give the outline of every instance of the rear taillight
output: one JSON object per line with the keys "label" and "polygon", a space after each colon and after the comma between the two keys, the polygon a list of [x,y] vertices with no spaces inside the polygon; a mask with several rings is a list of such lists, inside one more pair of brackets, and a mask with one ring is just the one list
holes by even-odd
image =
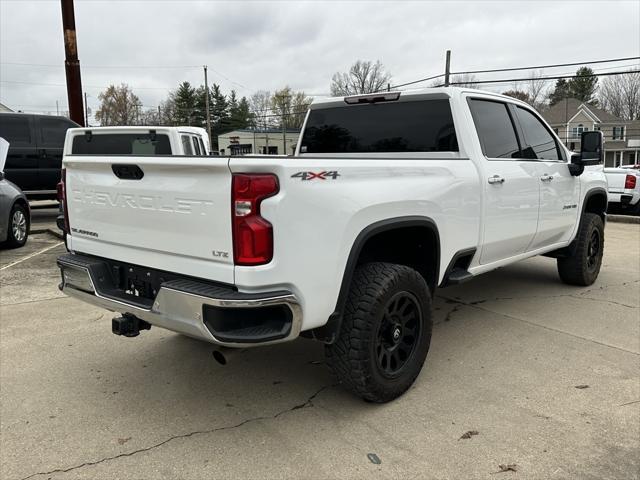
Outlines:
{"label": "rear taillight", "polygon": [[636,176],[634,175],[627,174],[625,180],[625,184],[624,188],[627,189],[634,189],[636,185]]}
{"label": "rear taillight", "polygon": [[260,215],[260,205],[263,200],[278,193],[279,189],[278,180],[274,174],[234,174],[232,181],[232,211],[233,225],[234,259],[235,264],[248,266],[265,264],[271,261],[273,254],[273,229],[271,224]]}
{"label": "rear taillight", "polygon": [[66,169],[62,169],[61,174],[61,181],[57,185],[57,198],[62,206],[64,221],[64,230],[66,233],[70,233],[70,227],[69,223],[67,202],[66,189]]}

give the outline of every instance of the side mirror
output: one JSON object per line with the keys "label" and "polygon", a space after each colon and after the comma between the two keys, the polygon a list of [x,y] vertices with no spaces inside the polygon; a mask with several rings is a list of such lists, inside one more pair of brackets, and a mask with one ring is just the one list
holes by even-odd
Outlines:
{"label": "side mirror", "polygon": [[0,171],[0,181],[3,180],[4,180],[5,176],[3,171]]}
{"label": "side mirror", "polygon": [[601,131],[587,131],[582,133],[581,138],[580,162],[583,166],[596,165],[603,163],[603,136]]}

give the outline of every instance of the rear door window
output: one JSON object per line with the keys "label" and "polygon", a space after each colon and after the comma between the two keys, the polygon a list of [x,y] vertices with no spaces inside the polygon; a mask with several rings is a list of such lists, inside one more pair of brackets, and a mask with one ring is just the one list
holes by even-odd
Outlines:
{"label": "rear door window", "polygon": [[45,147],[61,148],[63,147],[67,129],[78,126],[62,118],[56,118],[36,117],[41,131],[42,145]]}
{"label": "rear door window", "polygon": [[184,152],[184,155],[193,155],[193,149],[191,145],[191,141],[189,136],[187,135],[182,135],[181,138],[182,143]]}
{"label": "rear door window", "polygon": [[10,146],[18,144],[27,145],[36,141],[31,137],[30,118],[26,115],[20,115],[0,114],[0,136],[10,143]]}
{"label": "rear door window", "polygon": [[521,158],[520,149],[514,125],[507,107],[506,103],[487,100],[474,99],[470,99],[469,102],[472,115],[482,148],[486,157],[491,158]]}
{"label": "rear door window", "polygon": [[192,136],[193,147],[196,155],[201,156],[202,154],[200,148],[200,144],[199,146],[198,140],[196,136]]}
{"label": "rear door window", "polygon": [[171,155],[171,148],[169,138],[166,134],[128,134],[125,133],[121,134],[99,134],[85,135],[87,134],[76,135],[73,139],[72,150],[72,154],[87,155]]}
{"label": "rear door window", "polygon": [[380,152],[431,152],[458,151],[458,144],[449,102],[445,99],[399,102],[391,102],[312,109],[309,115],[301,145],[301,153],[357,153]]}
{"label": "rear door window", "polygon": [[529,158],[545,160],[559,160],[564,159],[560,156],[558,146],[552,134],[534,114],[527,110],[521,107],[516,107],[515,112],[523,134],[522,145],[524,158]]}

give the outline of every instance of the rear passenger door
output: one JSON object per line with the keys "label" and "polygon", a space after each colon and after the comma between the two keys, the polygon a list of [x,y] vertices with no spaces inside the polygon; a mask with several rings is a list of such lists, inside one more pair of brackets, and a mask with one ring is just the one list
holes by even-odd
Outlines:
{"label": "rear passenger door", "polygon": [[39,176],[38,181],[40,190],[54,193],[56,189],[56,185],[60,181],[63,151],[64,143],[67,129],[79,126],[65,118],[53,117],[35,117],[37,130],[40,132],[40,139],[38,143],[38,147],[39,157],[38,162]]}
{"label": "rear passenger door", "polygon": [[33,115],[22,114],[0,113],[0,136],[10,143],[5,166],[5,175],[8,180],[16,184],[26,193],[38,189],[38,154],[35,131],[34,119]]}
{"label": "rear passenger door", "polygon": [[580,192],[580,182],[578,178],[570,174],[567,160],[555,137],[551,133],[549,129],[533,111],[513,104],[512,108],[518,123],[523,151],[526,157],[536,160],[540,189],[540,208],[537,232],[528,250],[534,250],[570,239],[578,214],[578,203]]}
{"label": "rear passenger door", "polygon": [[538,219],[540,182],[537,162],[524,159],[516,130],[516,124],[508,104],[504,102],[478,98],[469,98],[469,104],[476,129],[486,161],[484,165],[484,175],[481,180],[485,193],[483,242],[480,258],[480,264],[487,264],[526,252],[536,233]]}

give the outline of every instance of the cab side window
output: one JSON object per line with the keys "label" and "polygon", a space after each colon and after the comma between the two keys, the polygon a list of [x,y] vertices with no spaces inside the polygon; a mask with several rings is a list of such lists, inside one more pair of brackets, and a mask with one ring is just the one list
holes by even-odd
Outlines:
{"label": "cab side window", "polygon": [[190,137],[187,135],[182,135],[181,138],[182,143],[184,152],[184,155],[193,155],[193,149],[192,149]]}
{"label": "cab side window", "polygon": [[491,158],[521,158],[520,148],[514,125],[506,104],[502,102],[476,99],[470,99],[469,102],[472,115],[483,151],[486,157]]}
{"label": "cab side window", "polygon": [[516,116],[520,125],[524,139],[522,139],[523,158],[527,158],[545,160],[563,160],[556,141],[550,132],[538,118],[531,112],[521,107],[515,107]]}

